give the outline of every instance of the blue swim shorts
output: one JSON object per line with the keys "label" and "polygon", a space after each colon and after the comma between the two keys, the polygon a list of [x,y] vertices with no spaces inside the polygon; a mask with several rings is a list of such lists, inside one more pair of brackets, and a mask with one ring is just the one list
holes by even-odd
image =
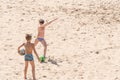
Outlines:
{"label": "blue swim shorts", "polygon": [[31,54],[25,54],[25,61],[32,61],[33,59],[33,55]]}
{"label": "blue swim shorts", "polygon": [[36,38],[40,41],[44,40],[44,38]]}

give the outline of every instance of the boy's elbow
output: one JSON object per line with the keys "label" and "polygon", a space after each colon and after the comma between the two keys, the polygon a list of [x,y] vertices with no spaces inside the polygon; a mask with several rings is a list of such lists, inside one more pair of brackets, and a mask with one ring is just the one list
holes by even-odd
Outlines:
{"label": "boy's elbow", "polygon": [[37,54],[36,50],[35,52],[34,50],[34,54]]}
{"label": "boy's elbow", "polygon": [[20,48],[21,47],[18,47],[18,51]]}

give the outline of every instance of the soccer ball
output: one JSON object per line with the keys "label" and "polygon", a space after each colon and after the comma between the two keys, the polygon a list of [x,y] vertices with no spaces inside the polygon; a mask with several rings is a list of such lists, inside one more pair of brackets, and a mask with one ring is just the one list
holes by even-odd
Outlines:
{"label": "soccer ball", "polygon": [[25,50],[23,49],[21,49],[19,53],[21,55],[25,55]]}
{"label": "soccer ball", "polygon": [[41,62],[44,62],[45,61],[45,57],[43,56],[41,56],[40,59]]}

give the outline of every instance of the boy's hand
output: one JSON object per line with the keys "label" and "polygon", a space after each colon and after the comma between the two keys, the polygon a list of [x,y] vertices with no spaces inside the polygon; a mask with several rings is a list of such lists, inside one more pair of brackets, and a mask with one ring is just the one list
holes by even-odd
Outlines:
{"label": "boy's hand", "polygon": [[41,62],[40,58],[38,61],[41,63]]}
{"label": "boy's hand", "polygon": [[41,62],[38,56],[38,60],[41,64]]}
{"label": "boy's hand", "polygon": [[20,53],[20,50],[18,50],[18,53]]}

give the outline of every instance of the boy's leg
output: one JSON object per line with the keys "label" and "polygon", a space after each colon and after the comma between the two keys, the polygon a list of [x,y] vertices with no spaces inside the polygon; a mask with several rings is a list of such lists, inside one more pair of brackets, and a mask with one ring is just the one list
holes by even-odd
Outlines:
{"label": "boy's leg", "polygon": [[28,78],[26,77],[28,65],[28,61],[25,61],[25,65],[24,74],[24,79]]}
{"label": "boy's leg", "polygon": [[43,41],[40,41],[44,47],[44,57],[46,57],[46,56],[47,44],[45,40],[41,40]]}
{"label": "boy's leg", "polygon": [[35,47],[38,43],[39,42],[37,38],[36,38],[34,43]]}
{"label": "boy's leg", "polygon": [[31,67],[32,65],[32,70],[33,80],[36,80],[35,75],[35,66],[34,61],[30,61]]}

